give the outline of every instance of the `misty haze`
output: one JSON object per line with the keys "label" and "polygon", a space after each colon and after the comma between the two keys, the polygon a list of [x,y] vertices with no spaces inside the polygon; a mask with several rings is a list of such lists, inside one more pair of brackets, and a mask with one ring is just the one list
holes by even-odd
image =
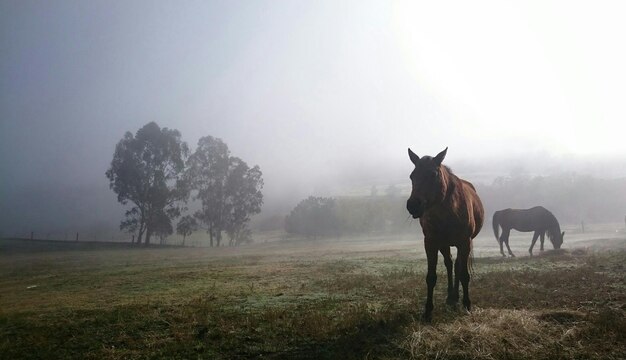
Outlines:
{"label": "misty haze", "polygon": [[582,358],[617,359],[626,357],[626,303],[624,262],[626,258],[626,87],[624,5],[615,2],[585,3],[564,2],[258,1],[201,2],[64,0],[49,3],[34,1],[0,1],[0,353],[9,358],[417,358]]}

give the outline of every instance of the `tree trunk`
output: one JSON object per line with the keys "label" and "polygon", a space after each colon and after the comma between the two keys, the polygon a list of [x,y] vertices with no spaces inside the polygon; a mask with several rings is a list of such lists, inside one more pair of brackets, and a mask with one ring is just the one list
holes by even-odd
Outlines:
{"label": "tree trunk", "polygon": [[150,244],[150,240],[152,233],[152,229],[148,228],[146,230],[146,235],[144,243],[145,245],[149,245]]}
{"label": "tree trunk", "polygon": [[209,231],[208,230],[210,237],[210,247],[213,247],[213,232],[210,228]]}
{"label": "tree trunk", "polygon": [[142,243],[143,233],[144,235],[144,229],[141,227],[140,227],[137,238],[137,242],[135,243],[140,244]]}
{"label": "tree trunk", "polygon": [[145,218],[143,215],[143,210],[142,212],[140,208],[140,214],[141,214],[138,232],[137,240],[136,244],[141,244],[142,242],[143,236],[146,230],[146,225]]}
{"label": "tree trunk", "polygon": [[182,245],[184,248],[185,244],[185,240],[186,236],[184,233],[183,238]]}

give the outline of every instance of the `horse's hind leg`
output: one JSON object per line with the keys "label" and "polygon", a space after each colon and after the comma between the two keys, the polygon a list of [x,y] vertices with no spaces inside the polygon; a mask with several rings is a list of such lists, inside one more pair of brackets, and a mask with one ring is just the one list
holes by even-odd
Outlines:
{"label": "horse's hind leg", "polygon": [[425,247],[427,258],[428,266],[428,270],[426,278],[427,288],[427,298],[426,302],[425,309],[422,319],[426,322],[430,322],[432,320],[433,300],[433,291],[436,284],[437,279],[436,268],[437,266],[438,248],[427,245]]}
{"label": "horse's hind leg", "polygon": [[454,305],[458,303],[458,284],[455,291],[453,284],[452,267],[452,260],[451,256],[450,247],[445,246],[440,249],[441,254],[443,255],[444,261],[445,266],[447,271],[448,289],[448,294],[446,302],[449,305]]}
{"label": "horse's hind leg", "polygon": [[457,278],[460,277],[460,281],[463,287],[463,304],[466,310],[469,311],[471,310],[471,302],[469,296],[469,286],[470,276],[468,263],[470,252],[469,246],[460,246],[458,248],[456,269],[457,273]]}
{"label": "horse's hind leg", "polygon": [[460,284],[461,274],[461,267],[462,261],[460,260],[460,256],[458,250],[456,259],[454,263],[454,290],[453,290],[457,300],[458,302],[458,296]]}
{"label": "horse's hind leg", "polygon": [[[508,249],[508,240],[510,232],[510,229],[504,229],[503,227],[503,231],[499,239],[500,251],[503,257],[507,257],[506,256],[503,250],[503,244],[506,242]],[[511,252],[510,247],[509,249],[509,253],[513,256],[514,256]]]}
{"label": "horse's hind leg", "polygon": [[509,241],[510,229],[506,230],[508,231],[503,232],[503,241],[505,244],[507,248],[508,252],[511,257],[515,257],[509,245]]}
{"label": "horse's hind leg", "polygon": [[530,248],[529,247],[529,252],[531,257],[533,256],[532,251],[533,248],[540,234],[540,232],[539,231],[535,231],[533,237]]}

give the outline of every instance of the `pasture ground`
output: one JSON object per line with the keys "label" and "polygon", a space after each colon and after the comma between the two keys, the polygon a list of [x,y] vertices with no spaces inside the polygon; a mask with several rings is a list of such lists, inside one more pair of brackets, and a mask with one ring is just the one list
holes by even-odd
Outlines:
{"label": "pasture ground", "polygon": [[249,358],[347,359],[351,358],[490,359],[626,359],[626,234],[606,227],[582,234],[572,230],[566,233],[564,248],[556,252],[547,240],[543,254],[536,245],[534,258],[526,256],[531,234],[512,234],[511,243],[518,258],[502,258],[489,228],[475,242],[474,274],[470,288],[474,309],[470,314],[446,306],[445,270],[440,258],[432,324],[423,324],[419,321],[425,299],[425,263],[420,234],[405,236],[379,236],[308,241],[273,241],[234,248],[88,248],[62,244],[57,248],[28,246],[28,252],[14,240],[0,240],[0,358],[92,359],[195,358],[218,359]]}

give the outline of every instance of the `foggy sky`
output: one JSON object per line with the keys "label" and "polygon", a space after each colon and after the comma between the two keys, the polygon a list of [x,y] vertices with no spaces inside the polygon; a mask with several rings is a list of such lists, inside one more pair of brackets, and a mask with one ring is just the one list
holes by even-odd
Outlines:
{"label": "foggy sky", "polygon": [[[559,2],[541,1],[526,3],[478,2],[296,1],[53,1],[4,1],[0,5],[0,220],[4,229],[23,222],[118,222],[123,215],[104,175],[116,145],[126,131],[134,132],[149,121],[180,131],[193,150],[200,136],[211,135],[224,139],[233,154],[263,169],[267,205],[315,192],[326,192],[341,181],[341,185],[398,182],[408,176],[406,148],[410,146],[417,154],[434,154],[449,146],[447,162],[470,169],[488,159],[533,159],[550,164],[530,171],[552,167],[565,159],[623,159],[626,154],[623,128],[626,92],[626,61],[624,9],[620,2]],[[486,170],[496,175],[511,172],[511,166]]]}

